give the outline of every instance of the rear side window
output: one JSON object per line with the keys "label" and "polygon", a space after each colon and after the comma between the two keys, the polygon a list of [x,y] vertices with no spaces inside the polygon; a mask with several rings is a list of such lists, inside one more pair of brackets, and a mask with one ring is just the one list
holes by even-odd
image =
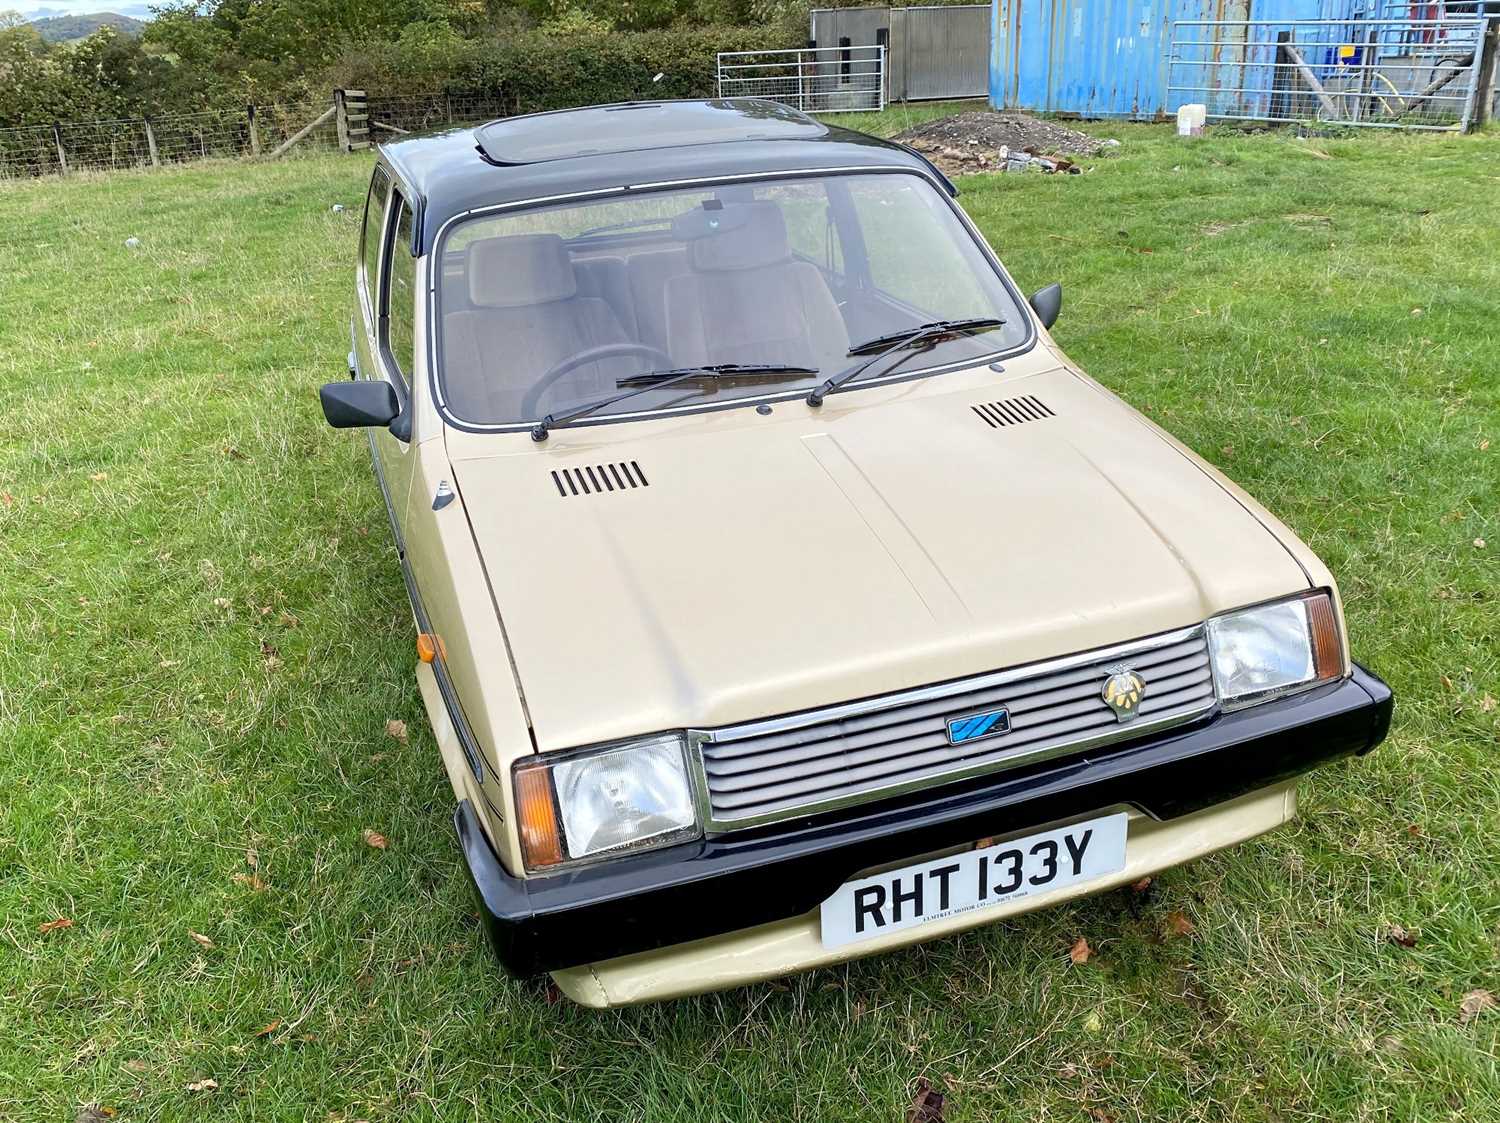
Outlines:
{"label": "rear side window", "polygon": [[374,310],[369,304],[377,290],[382,222],[389,189],[389,179],[383,168],[377,167],[371,182],[366,204],[360,251],[365,278],[366,310],[374,319]]}
{"label": "rear side window", "polygon": [[395,198],[398,209],[394,239],[389,250],[389,270],[387,347],[390,360],[404,378],[410,381],[414,368],[415,304],[415,259],[411,256],[412,233],[412,213],[398,191]]}

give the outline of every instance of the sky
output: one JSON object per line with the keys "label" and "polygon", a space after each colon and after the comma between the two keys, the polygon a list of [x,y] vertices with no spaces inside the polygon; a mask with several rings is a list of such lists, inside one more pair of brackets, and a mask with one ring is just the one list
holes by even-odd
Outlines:
{"label": "sky", "polygon": [[149,19],[152,15],[146,2],[111,3],[107,0],[0,0],[0,11],[15,10],[30,19],[48,16],[93,14],[100,12],[112,12],[140,19]]}

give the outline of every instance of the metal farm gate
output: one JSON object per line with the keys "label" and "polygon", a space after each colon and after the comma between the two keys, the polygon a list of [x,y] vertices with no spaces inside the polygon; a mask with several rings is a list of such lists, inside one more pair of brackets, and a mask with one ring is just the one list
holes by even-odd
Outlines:
{"label": "metal farm gate", "polygon": [[721,52],[716,55],[718,96],[722,98],[751,97],[773,100],[809,113],[876,111],[885,108],[886,70],[886,51],[883,45],[857,47],[847,45],[842,47],[732,52]]}
{"label": "metal farm gate", "polygon": [[[1203,102],[1209,119],[1281,122],[1315,121],[1350,126],[1466,131],[1475,118],[1485,35],[1485,20],[1474,16],[1441,18],[1396,15],[1378,18],[1262,20],[1181,20],[1173,23],[1167,82],[1168,106]],[[1388,5],[1409,12],[1438,8],[1436,4]]]}
{"label": "metal farm gate", "polygon": [[817,9],[810,13],[809,42],[818,49],[886,46],[888,61],[886,96],[888,101],[982,97],[988,92],[988,62],[992,17],[991,7],[987,4],[928,7]]}

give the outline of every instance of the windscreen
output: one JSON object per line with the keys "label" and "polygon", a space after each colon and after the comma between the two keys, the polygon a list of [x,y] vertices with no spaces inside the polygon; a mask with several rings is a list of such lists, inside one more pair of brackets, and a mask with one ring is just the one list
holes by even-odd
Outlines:
{"label": "windscreen", "polygon": [[[1029,329],[1005,284],[944,198],[918,174],[884,173],[801,178],[640,194],[476,217],[453,227],[439,247],[439,376],[445,405],[459,420],[484,425],[527,423],[640,389],[594,414],[638,414],[705,402],[806,390],[868,358],[860,345],[938,320],[993,318],[1005,323],[984,333],[943,339],[880,360],[860,377],[875,380],[895,361],[905,375],[989,355],[1021,344]],[[700,366],[732,369],[655,389],[648,384],[661,374]]]}

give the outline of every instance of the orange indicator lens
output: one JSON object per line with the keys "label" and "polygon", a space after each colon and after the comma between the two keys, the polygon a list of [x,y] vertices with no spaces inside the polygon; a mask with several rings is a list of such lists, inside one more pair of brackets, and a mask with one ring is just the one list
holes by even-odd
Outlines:
{"label": "orange indicator lens", "polygon": [[544,767],[518,768],[514,774],[519,833],[526,865],[533,868],[557,864],[563,860],[562,844],[550,777],[550,769]]}
{"label": "orange indicator lens", "polygon": [[1339,677],[1343,671],[1343,655],[1337,622],[1330,597],[1325,593],[1307,599],[1306,605],[1313,650],[1315,675],[1320,679]]}

